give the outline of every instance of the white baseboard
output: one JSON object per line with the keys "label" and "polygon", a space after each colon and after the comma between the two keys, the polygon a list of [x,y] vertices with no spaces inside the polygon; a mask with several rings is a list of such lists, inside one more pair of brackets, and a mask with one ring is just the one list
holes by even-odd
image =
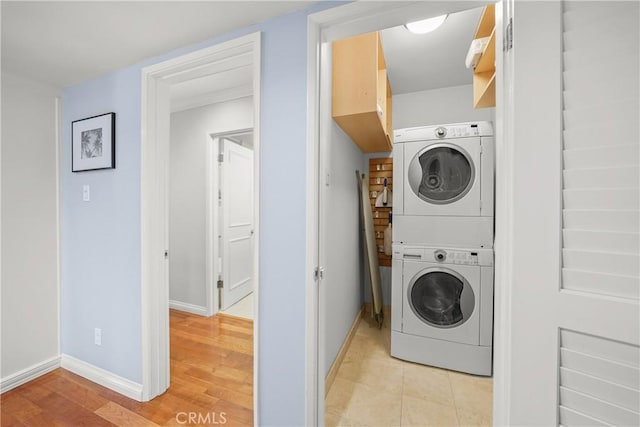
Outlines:
{"label": "white baseboard", "polygon": [[59,367],[60,367],[60,356],[56,356],[27,368],[10,375],[0,380],[0,393],[3,393],[41,376]]}
{"label": "white baseboard", "polygon": [[187,312],[198,315],[203,316],[209,316],[208,312],[206,307],[196,305],[173,300],[169,300],[169,308],[177,310]]}
{"label": "white baseboard", "polygon": [[61,367],[87,379],[101,385],[125,396],[138,401],[142,401],[142,385],[78,359],[68,355],[64,354],[61,357]]}

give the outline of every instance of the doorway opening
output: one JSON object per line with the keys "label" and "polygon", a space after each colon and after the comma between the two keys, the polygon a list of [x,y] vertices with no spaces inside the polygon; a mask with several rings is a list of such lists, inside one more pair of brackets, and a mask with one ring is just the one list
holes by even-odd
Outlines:
{"label": "doorway opening", "polygon": [[[382,163],[390,163],[389,154],[364,154],[348,144],[338,146],[337,141],[350,139],[332,120],[332,62],[332,42],[353,36],[398,27],[408,22],[446,14],[464,13],[481,5],[473,2],[453,2],[446,4],[426,2],[411,6],[345,7],[342,19],[336,19],[336,14],[325,21],[323,16],[314,16],[312,22],[318,26],[311,28],[312,40],[318,47],[316,55],[310,54],[310,68],[316,70],[320,85],[312,95],[316,110],[311,112],[310,139],[313,143],[310,178],[316,198],[309,206],[312,211],[309,221],[316,228],[309,231],[317,245],[309,258],[309,266],[321,272],[314,281],[309,282],[309,301],[313,325],[308,331],[316,337],[311,343],[317,343],[315,358],[308,361],[318,369],[313,380],[316,401],[311,403],[317,422],[321,424],[325,423],[325,378],[332,374],[330,368],[342,351],[347,338],[356,334],[362,302],[369,291],[361,285],[364,280],[357,261],[360,257],[357,208],[357,189],[353,174],[357,163],[360,171],[369,172],[369,160],[379,157]],[[502,114],[497,107],[495,114],[481,119],[445,119],[434,123],[394,124],[392,129],[480,120],[494,122],[497,145],[501,136],[498,126]],[[345,312],[351,310],[351,319],[347,315],[340,326],[336,328],[337,316],[336,310],[345,299],[337,301],[340,296],[336,289],[344,289],[346,284],[356,285],[348,300],[352,302]],[[344,208],[345,204],[336,200],[344,195],[344,188],[354,196],[350,199],[352,215],[348,221],[336,217],[336,210]],[[336,249],[344,250],[346,246],[351,247],[349,275],[338,265],[346,259],[337,253]],[[447,98],[455,103],[456,97],[469,95],[467,110],[473,111],[473,91],[465,89]],[[390,284],[393,273],[389,271],[382,277],[390,282],[382,292],[391,295]],[[502,34],[502,19],[496,13],[495,34]],[[496,72],[499,77],[502,72],[500,59],[496,58]],[[414,102],[413,114],[419,116],[421,112],[418,102]],[[341,246],[336,246],[336,234],[340,234]],[[496,41],[497,51],[501,51],[499,36]],[[344,241],[345,232],[350,236],[348,245]],[[440,113],[436,105],[430,115]],[[343,229],[346,222],[351,222],[351,227]],[[393,121],[397,120],[398,113],[394,110]],[[342,190],[336,189],[342,182],[345,186]],[[471,84],[472,69],[469,73],[469,88]],[[464,64],[465,49],[460,60]],[[420,56],[420,52],[413,52],[414,57]],[[439,101],[447,102],[446,95]],[[500,310],[496,302],[496,314]],[[342,401],[350,396],[341,396]]]}
{"label": "doorway opening", "polygon": [[[143,400],[151,400],[170,388],[170,349],[169,306],[198,315],[203,319],[218,312],[217,279],[218,267],[213,252],[215,240],[212,235],[217,218],[213,219],[211,206],[218,203],[216,195],[211,195],[211,182],[215,176],[210,169],[211,157],[218,154],[212,135],[223,141],[232,139],[243,140],[251,129],[251,157],[245,157],[244,167],[250,169],[251,176],[242,176],[242,184],[252,190],[238,202],[243,206],[241,222],[249,222],[248,238],[242,238],[242,250],[250,255],[249,261],[242,264],[245,272],[249,270],[253,298],[252,317],[258,320],[258,280],[259,214],[260,116],[261,37],[257,32],[148,67],[143,70],[142,87],[142,216]],[[176,294],[170,287],[172,275],[171,260],[176,255],[173,250],[186,250],[183,276],[197,271],[197,302],[184,301],[176,307]],[[252,327],[253,343],[243,344],[244,351],[250,358],[247,371],[251,379],[248,400],[252,405],[253,419],[257,419],[256,393],[257,387],[257,360],[252,355],[257,354],[258,326],[256,321]],[[188,241],[175,240],[181,226],[197,239],[197,248],[190,248]],[[174,179],[176,163],[193,157],[195,162],[186,162],[179,179]],[[194,293],[188,290],[183,294],[193,298]],[[176,144],[188,139],[192,144]],[[175,213],[185,213],[182,220]],[[187,137],[188,131],[193,131],[195,135]],[[177,217],[178,223],[170,226]]]}

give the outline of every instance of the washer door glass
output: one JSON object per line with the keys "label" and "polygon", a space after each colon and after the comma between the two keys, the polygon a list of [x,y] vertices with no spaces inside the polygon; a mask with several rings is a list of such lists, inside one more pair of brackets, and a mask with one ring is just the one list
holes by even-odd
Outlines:
{"label": "washer door glass", "polygon": [[446,144],[436,144],[428,148],[414,157],[409,167],[409,183],[414,193],[423,200],[436,204],[444,204],[451,203],[460,199],[470,190],[473,183],[475,173],[473,165],[468,156],[461,148]]}
{"label": "washer door glass", "polygon": [[473,291],[465,279],[454,272],[443,269],[434,269],[423,274],[416,278],[410,287],[408,296],[411,308],[417,316],[430,325],[443,328],[458,326],[465,322],[470,317],[475,305]]}

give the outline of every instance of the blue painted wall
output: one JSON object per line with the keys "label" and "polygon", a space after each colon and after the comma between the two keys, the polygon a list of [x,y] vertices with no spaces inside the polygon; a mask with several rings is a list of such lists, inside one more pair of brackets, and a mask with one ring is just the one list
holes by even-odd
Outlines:
{"label": "blue painted wall", "polygon": [[[62,352],[137,382],[142,380],[141,354],[140,127],[141,92],[141,69],[148,65],[257,31],[262,31],[262,104],[261,133],[262,154],[261,169],[260,313],[259,394],[261,425],[304,425],[305,329],[305,211],[307,14],[342,3],[324,2],[307,10],[278,18],[141,63],[65,90],[63,97],[63,109],[62,230],[62,287],[61,292]],[[70,157],[71,121],[111,111],[117,113],[117,169],[71,174]],[[102,347],[93,345],[93,327],[103,328]],[[91,186],[91,202],[82,202],[82,187],[85,183]]]}
{"label": "blue painted wall", "polygon": [[[140,165],[141,81],[139,68],[129,68],[87,83],[67,89],[63,94],[63,142],[61,184],[61,342],[62,352],[139,383],[142,379],[141,366],[141,280]],[[116,169],[71,173],[71,121],[112,111],[116,113]],[[82,185],[90,185],[91,202],[82,202]],[[102,329],[102,346],[94,346],[94,327]]]}

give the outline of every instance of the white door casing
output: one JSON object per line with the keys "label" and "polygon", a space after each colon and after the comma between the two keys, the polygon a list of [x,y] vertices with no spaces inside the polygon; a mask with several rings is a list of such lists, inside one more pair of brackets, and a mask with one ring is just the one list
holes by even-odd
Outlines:
{"label": "white door casing", "polygon": [[222,214],[222,271],[223,283],[222,310],[226,309],[251,293],[253,289],[253,196],[253,151],[226,138],[222,137],[223,156],[224,160],[221,166]]}
{"label": "white door casing", "polygon": [[[245,66],[249,64],[253,67],[254,161],[254,201],[252,213],[254,228],[254,240],[253,267],[254,277],[259,277],[259,263],[257,249],[259,245],[259,194],[260,122],[261,40],[260,33],[253,33],[147,67],[142,70],[141,191],[142,324],[142,400],[147,401],[163,393],[169,387],[169,341],[168,278],[165,254],[168,243],[168,149],[170,105],[169,85],[179,83],[228,70],[230,66]],[[259,322],[254,322],[254,337],[253,404],[255,425],[259,425],[259,407],[257,399],[258,384],[258,364]],[[259,282],[254,280],[254,319],[259,319]]]}
{"label": "white door casing", "polygon": [[[324,385],[326,368],[324,364],[324,325],[322,319],[328,312],[324,302],[322,278],[315,274],[323,265],[327,248],[323,236],[325,223],[323,217],[329,209],[322,205],[323,190],[326,180],[324,172],[327,168],[326,161],[331,115],[331,108],[330,63],[325,60],[330,53],[327,44],[338,39],[404,24],[410,20],[418,20],[478,7],[478,3],[473,1],[450,2],[355,2],[310,15],[308,19],[308,69],[307,83],[308,93],[307,148],[307,225],[306,236],[309,243],[306,262],[307,277],[306,290],[306,362],[307,368],[305,410],[306,425],[324,425]],[[332,272],[326,271],[326,277],[330,277]]]}

